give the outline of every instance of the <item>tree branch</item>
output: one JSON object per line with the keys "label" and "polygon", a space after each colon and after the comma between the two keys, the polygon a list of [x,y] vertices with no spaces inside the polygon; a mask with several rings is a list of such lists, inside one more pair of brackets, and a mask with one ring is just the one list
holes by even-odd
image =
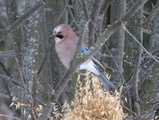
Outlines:
{"label": "tree branch", "polygon": [[50,102],[48,103],[47,104],[44,109],[41,115],[38,120],[47,120],[47,118],[51,112],[53,107],[55,106],[55,104]]}
{"label": "tree branch", "polygon": [[11,78],[7,76],[0,74],[1,79],[2,78],[5,78],[5,80],[10,80],[15,84],[24,88],[26,88],[26,87],[13,78]]}
{"label": "tree branch", "polygon": [[135,40],[146,53],[153,59],[158,63],[159,63],[159,60],[156,59],[156,57],[154,57],[151,53],[147,51],[143,45],[137,40],[138,39],[134,37],[126,28],[127,27],[124,27],[126,32]]}
{"label": "tree branch", "polygon": [[11,116],[2,114],[0,114],[0,117],[4,117],[9,119],[20,120],[22,120],[16,117]]}
{"label": "tree branch", "polygon": [[11,56],[15,56],[15,54],[14,50],[9,50],[5,51],[0,51],[0,58],[8,57]]}
{"label": "tree branch", "polygon": [[67,9],[69,13],[70,16],[72,17],[73,21],[74,24],[77,29],[79,25],[78,24],[71,10],[69,6],[68,5]]}
{"label": "tree branch", "polygon": [[32,7],[24,14],[22,15],[14,22],[8,27],[3,30],[0,31],[0,37],[2,38],[6,36],[10,33],[12,32],[22,24],[26,19],[38,9],[43,5],[44,5],[44,2],[40,1],[38,2]]}
{"label": "tree branch", "polygon": [[83,55],[83,59],[85,56],[87,59],[89,55],[90,56],[96,54],[98,50],[102,47],[112,34],[124,24],[126,24],[127,21],[132,18],[132,17],[140,8],[142,6],[148,1],[146,0],[138,0],[134,5],[121,19],[122,20],[117,20],[115,23],[107,27],[107,28],[102,34],[100,38],[98,38],[95,44],[95,45],[90,48],[90,52],[86,54]]}
{"label": "tree branch", "polygon": [[159,110],[159,103],[157,103],[150,109],[152,110],[150,110],[145,114],[141,116],[143,120],[144,119],[149,119],[149,116],[152,116],[150,115],[154,113],[152,112],[155,112],[158,108]]}
{"label": "tree branch", "polygon": [[5,65],[3,63],[1,59],[0,61],[0,65],[5,73],[11,78],[13,78],[13,77],[7,69]]}
{"label": "tree branch", "polygon": [[150,23],[153,19],[155,16],[157,12],[158,10],[159,12],[159,2],[158,0],[155,6],[152,10],[150,14],[147,18],[145,22],[141,24],[141,27],[146,27],[149,23],[150,25]]}
{"label": "tree branch", "polygon": [[121,20],[123,21],[127,21],[132,18],[132,17],[144,4],[149,0],[138,0],[132,7],[131,9],[130,7],[130,9]]}
{"label": "tree branch", "polygon": [[89,25],[89,41],[88,41],[90,46],[91,45],[94,43],[95,39],[95,31],[98,30],[93,28],[97,28],[95,27],[100,25],[98,25],[99,23],[98,24],[99,21],[99,16],[101,9],[102,3],[103,5],[103,0],[98,1],[100,0],[96,0],[93,5],[93,9],[92,9],[90,17],[91,19],[91,21]]}
{"label": "tree branch", "polygon": [[[94,45],[94,46],[91,47],[89,52],[87,52],[77,59],[77,57],[74,58],[76,58],[71,65],[70,69],[69,69],[65,75],[65,77],[61,80],[57,86],[56,90],[55,91],[55,99],[56,101],[59,97],[64,88],[66,87],[70,79],[75,71],[77,67],[78,66],[86,60],[91,56],[96,54],[99,50],[105,43],[114,32],[118,29],[127,21],[132,18],[132,17],[140,8],[147,0],[138,0],[132,8],[126,13],[124,17],[120,18],[122,19],[115,22],[115,23],[109,26],[105,30],[102,34],[101,37],[99,37]],[[75,64],[76,62],[76,66]]]}
{"label": "tree branch", "polygon": [[57,25],[61,19],[67,7],[70,0],[68,0],[65,4],[65,5],[61,11],[60,14],[57,19],[55,25]]}
{"label": "tree branch", "polygon": [[86,5],[85,0],[80,0],[81,4],[82,4],[85,16],[86,20],[89,20],[90,18],[88,10],[88,7]]}
{"label": "tree branch", "polygon": [[14,78],[7,69],[6,67],[0,59],[0,65],[5,73],[6,73],[7,76],[0,74],[1,79],[2,78],[5,78],[7,80],[11,80],[15,85],[20,86],[24,88],[27,88],[22,84],[20,83],[16,80]]}

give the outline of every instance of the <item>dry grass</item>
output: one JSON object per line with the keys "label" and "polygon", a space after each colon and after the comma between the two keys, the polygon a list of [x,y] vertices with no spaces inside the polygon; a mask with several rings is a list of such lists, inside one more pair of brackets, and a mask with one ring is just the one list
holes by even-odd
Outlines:
{"label": "dry grass", "polygon": [[78,77],[78,84],[81,85],[76,92],[75,98],[73,102],[69,105],[66,103],[64,111],[67,113],[64,116],[63,120],[122,120],[123,118],[123,111],[121,106],[120,105],[119,97],[119,93],[116,92],[115,95],[112,95],[108,92],[106,92],[103,90],[99,81],[96,77],[92,76],[92,81],[88,80],[90,79],[89,73],[86,73],[86,81],[85,85],[82,85],[80,82],[80,74]]}

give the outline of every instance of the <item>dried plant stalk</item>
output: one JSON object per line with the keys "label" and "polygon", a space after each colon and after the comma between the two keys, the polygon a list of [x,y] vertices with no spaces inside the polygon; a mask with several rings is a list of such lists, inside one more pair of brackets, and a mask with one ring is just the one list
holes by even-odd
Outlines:
{"label": "dried plant stalk", "polygon": [[[122,108],[120,104],[119,97],[119,93],[117,92],[116,91],[115,95],[111,95],[110,93],[103,90],[102,87],[101,83],[99,81],[95,76],[89,76],[89,73],[86,73],[85,77],[86,75],[85,81],[86,79],[85,85],[82,85],[82,83],[80,83],[80,74],[78,77],[78,85],[82,86],[81,88],[80,86],[76,92],[76,93],[74,101],[70,105],[66,103],[65,105],[65,109],[63,110],[67,113],[64,116],[63,120],[122,120],[124,115],[123,112]],[[91,77],[92,81],[89,80],[90,78]]]}

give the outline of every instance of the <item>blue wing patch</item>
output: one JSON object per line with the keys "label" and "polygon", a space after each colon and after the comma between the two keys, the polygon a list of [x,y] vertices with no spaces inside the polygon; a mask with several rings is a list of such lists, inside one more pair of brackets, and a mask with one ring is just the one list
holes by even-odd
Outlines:
{"label": "blue wing patch", "polygon": [[86,48],[82,47],[81,48],[81,52],[83,53],[88,51]]}

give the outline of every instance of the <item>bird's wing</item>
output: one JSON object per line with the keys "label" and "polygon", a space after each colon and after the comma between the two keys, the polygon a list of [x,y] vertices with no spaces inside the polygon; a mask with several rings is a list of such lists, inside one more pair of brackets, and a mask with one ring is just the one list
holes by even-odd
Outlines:
{"label": "bird's wing", "polygon": [[[93,56],[90,57],[90,58],[94,63],[98,69],[102,69],[100,70],[104,71],[104,68],[100,62]],[[81,46],[81,50],[80,48],[82,54],[83,53],[84,53],[88,51],[88,48]],[[98,66],[99,67],[97,67],[97,66]]]}
{"label": "bird's wing", "polygon": [[91,58],[92,60],[95,64],[96,65],[103,71],[105,70],[102,64],[93,56]]}
{"label": "bird's wing", "polygon": [[[98,78],[102,83],[107,90],[110,91],[114,91],[116,88],[114,84],[109,81],[107,77],[105,77],[99,69],[99,68],[104,69],[104,67],[102,65],[95,57],[91,56],[90,59],[89,59],[83,63],[80,67],[80,69],[85,69],[91,72],[98,77]],[[88,51],[88,49],[82,46],[81,49],[81,53],[89,52]]]}

